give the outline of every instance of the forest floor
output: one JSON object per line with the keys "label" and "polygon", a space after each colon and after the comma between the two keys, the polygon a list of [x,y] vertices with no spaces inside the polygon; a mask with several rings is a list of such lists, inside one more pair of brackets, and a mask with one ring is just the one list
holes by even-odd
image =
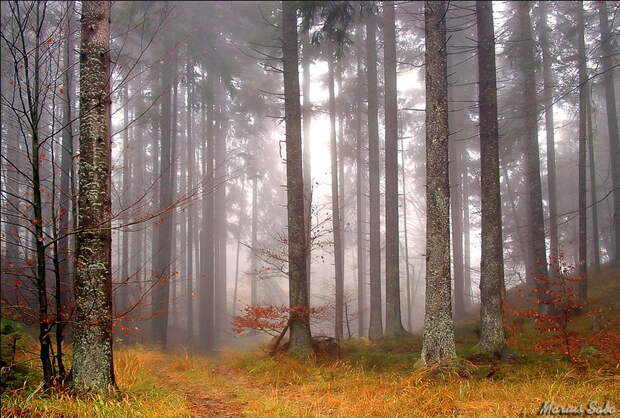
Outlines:
{"label": "forest floor", "polygon": [[[531,321],[518,322],[511,339],[511,348],[525,357],[521,360],[509,362],[482,361],[472,356],[477,339],[475,321],[457,326],[457,352],[463,361],[461,366],[453,369],[416,369],[415,364],[420,352],[422,339],[418,336],[369,342],[366,338],[344,341],[341,356],[323,355],[304,360],[294,359],[284,355],[269,356],[262,351],[222,351],[215,357],[190,353],[183,349],[168,353],[139,346],[118,349],[115,357],[117,380],[123,394],[117,399],[78,400],[62,393],[43,393],[32,375],[27,374],[21,387],[9,388],[2,396],[1,416],[90,417],[185,417],[324,417],[535,416],[543,403],[548,400],[559,406],[582,406],[585,411],[593,400],[601,408],[607,400],[618,410],[620,406],[620,280],[620,270],[610,270],[591,281],[590,293],[593,306],[604,307],[604,332],[592,332],[592,316],[584,314],[577,318],[572,325],[575,332],[584,338],[581,351],[573,362],[566,361],[560,353],[540,351],[541,336]],[[595,335],[600,344],[589,338]]]}

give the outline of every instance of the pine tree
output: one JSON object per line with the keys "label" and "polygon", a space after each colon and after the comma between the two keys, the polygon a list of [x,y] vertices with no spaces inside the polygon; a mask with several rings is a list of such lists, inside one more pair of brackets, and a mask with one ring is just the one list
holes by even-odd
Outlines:
{"label": "pine tree", "polygon": [[73,338],[73,362],[72,367],[73,387],[76,392],[107,392],[116,390],[113,363],[112,316],[111,221],[111,169],[110,165],[111,147],[110,129],[111,119],[110,80],[110,1],[89,1],[82,4],[80,82],[80,145],[79,190],[78,205],[79,209],[74,288],[76,309]]}
{"label": "pine tree", "polygon": [[282,1],[282,40],[285,110],[286,148],[286,161],[288,228],[289,294],[291,312],[289,321],[290,339],[288,352],[295,356],[305,356],[311,352],[311,337],[308,310],[306,255],[307,248],[304,217],[304,193],[301,134],[302,135],[298,57],[297,5],[293,2]]}
{"label": "pine tree", "polygon": [[426,200],[427,225],[426,232],[426,299],[423,343],[421,360],[425,365],[456,357],[452,314],[450,260],[450,232],[449,213],[450,197],[448,163],[448,99],[446,33],[445,17],[447,5],[446,1],[425,1],[425,55],[426,77],[426,166],[427,173]]}
{"label": "pine tree", "polygon": [[476,11],[478,34],[479,100],[480,120],[481,180],[481,227],[482,231],[480,288],[481,296],[481,339],[478,350],[483,354],[495,356],[500,354],[505,344],[502,316],[502,291],[504,274],[499,162],[496,71],[495,56],[495,37],[493,23],[492,2],[476,1]]}

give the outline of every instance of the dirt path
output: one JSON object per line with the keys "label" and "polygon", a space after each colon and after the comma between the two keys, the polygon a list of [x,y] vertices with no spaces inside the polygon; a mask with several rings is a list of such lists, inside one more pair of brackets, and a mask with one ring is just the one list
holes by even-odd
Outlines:
{"label": "dirt path", "polygon": [[192,411],[192,415],[196,417],[238,417],[243,416],[243,408],[246,403],[240,400],[237,391],[242,390],[252,390],[244,385],[232,371],[217,364],[217,360],[202,358],[182,358],[170,356],[162,356],[162,360],[159,365],[160,369],[155,375],[159,383],[169,389],[185,395]]}

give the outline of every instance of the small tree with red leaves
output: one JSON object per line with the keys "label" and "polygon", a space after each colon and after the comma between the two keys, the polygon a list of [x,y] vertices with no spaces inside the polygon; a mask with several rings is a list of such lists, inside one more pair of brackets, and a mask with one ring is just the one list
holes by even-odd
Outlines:
{"label": "small tree with red leaves", "polygon": [[272,347],[271,354],[275,354],[284,336],[288,330],[288,324],[291,314],[295,314],[296,317],[309,317],[311,323],[319,322],[324,320],[329,316],[330,306],[326,305],[318,307],[309,307],[301,306],[293,307],[269,305],[248,305],[242,309],[242,314],[233,317],[231,321],[234,334],[240,334],[245,331],[252,330],[261,332],[276,338],[275,344]]}
{"label": "small tree with red leaves", "polygon": [[[533,319],[536,325],[535,329],[541,332],[543,338],[536,344],[536,348],[542,351],[562,355],[568,362],[575,362],[584,342],[584,337],[580,332],[570,329],[570,325],[578,314],[584,310],[587,304],[580,302],[577,292],[578,283],[586,278],[576,274],[575,266],[567,262],[563,253],[550,256],[549,268],[555,268],[557,273],[550,277],[536,277],[535,280],[544,281],[544,286],[538,286],[530,291],[535,295],[535,304],[546,304],[549,308],[545,314],[539,312],[533,309],[518,309],[505,306],[505,311],[513,317],[513,327],[507,326],[508,341],[514,341],[514,334],[522,329],[523,322],[527,318]],[[540,297],[543,292],[545,297]]]}

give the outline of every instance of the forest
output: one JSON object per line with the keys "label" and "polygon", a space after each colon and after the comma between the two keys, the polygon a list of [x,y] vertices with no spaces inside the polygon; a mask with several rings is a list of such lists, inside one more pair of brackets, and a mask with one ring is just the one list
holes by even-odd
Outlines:
{"label": "forest", "polygon": [[0,413],[3,417],[475,417],[555,415],[615,415],[620,407],[620,144],[617,103],[620,73],[620,2],[611,1],[215,1],[6,0],[0,3],[1,100],[0,193],[1,304]]}

